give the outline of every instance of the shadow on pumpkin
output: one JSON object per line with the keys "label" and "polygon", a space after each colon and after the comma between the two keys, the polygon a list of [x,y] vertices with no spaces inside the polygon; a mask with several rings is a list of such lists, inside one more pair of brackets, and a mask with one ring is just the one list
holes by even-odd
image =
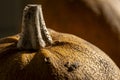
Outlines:
{"label": "shadow on pumpkin", "polygon": [[[47,66],[51,64],[47,64],[45,63],[43,55],[39,52],[31,51],[20,51],[16,49],[10,49],[10,50],[3,52],[1,56],[0,54],[0,64],[1,62],[0,67],[0,76],[3,76],[0,79],[1,80],[26,80],[30,79],[28,80],[39,80],[37,79],[44,80],[53,80],[54,77],[52,77],[51,71],[50,67]],[[3,53],[5,53],[5,54],[3,54]]]}

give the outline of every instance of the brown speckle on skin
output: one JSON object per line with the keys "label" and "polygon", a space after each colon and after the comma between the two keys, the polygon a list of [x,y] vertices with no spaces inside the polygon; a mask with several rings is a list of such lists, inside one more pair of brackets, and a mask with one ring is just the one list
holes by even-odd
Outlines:
{"label": "brown speckle on skin", "polygon": [[47,57],[43,60],[45,60],[45,63],[50,64],[50,59],[51,58]]}
{"label": "brown speckle on skin", "polygon": [[77,62],[70,64],[68,61],[64,66],[68,68],[67,70],[68,72],[72,72],[73,71],[79,67],[79,63]]}

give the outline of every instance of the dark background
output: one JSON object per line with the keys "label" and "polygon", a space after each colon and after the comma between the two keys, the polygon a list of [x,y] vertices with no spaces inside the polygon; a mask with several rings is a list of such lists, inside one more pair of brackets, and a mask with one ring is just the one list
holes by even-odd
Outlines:
{"label": "dark background", "polygon": [[0,3],[0,38],[11,35],[18,33],[21,25],[21,21],[22,13],[24,7],[27,3],[31,3],[30,2],[29,0],[1,0]]}
{"label": "dark background", "polygon": [[20,25],[20,19],[21,15],[20,17],[21,13],[21,7],[22,1],[20,0],[1,0],[0,5],[0,37],[2,37],[14,34],[14,33],[18,33],[17,32],[18,25]]}

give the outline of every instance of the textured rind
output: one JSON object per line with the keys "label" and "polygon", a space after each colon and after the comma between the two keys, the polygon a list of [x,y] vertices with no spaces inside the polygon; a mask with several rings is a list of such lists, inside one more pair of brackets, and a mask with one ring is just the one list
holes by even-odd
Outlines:
{"label": "textured rind", "polygon": [[[53,35],[53,40],[58,42],[56,43],[59,44],[65,44],[63,45],[54,46],[50,48],[47,49],[49,50],[53,58],[51,58],[53,64],[56,68],[56,72],[58,73],[61,78],[62,76],[61,80],[63,77],[67,78],[66,77],[70,80],[119,80],[120,78],[120,71],[119,69],[113,61],[101,50],[96,47],[90,43],[84,40],[73,35],[60,33],[55,33],[57,32],[52,31]],[[68,72],[70,71],[67,71],[71,65],[74,65],[75,63],[77,67],[78,66],[75,70]],[[65,70],[64,66],[62,66],[66,64],[68,64],[69,67],[68,66]],[[61,63],[60,65],[57,63]],[[61,75],[62,74],[64,74],[64,76]],[[62,63],[63,65],[61,65]]]}
{"label": "textured rind", "polygon": [[120,71],[119,69],[113,61],[102,51],[93,45],[86,41],[73,35],[69,34],[59,33],[52,30],[49,30],[54,42],[52,45],[41,49],[38,51],[31,51],[19,50],[16,48],[16,44],[19,39],[19,36],[14,36],[7,38],[1,39],[0,42],[0,80],[120,80]]}

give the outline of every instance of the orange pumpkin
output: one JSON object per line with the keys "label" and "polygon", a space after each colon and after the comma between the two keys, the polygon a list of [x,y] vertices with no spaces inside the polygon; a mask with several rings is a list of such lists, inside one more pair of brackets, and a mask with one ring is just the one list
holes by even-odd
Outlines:
{"label": "orange pumpkin", "polygon": [[0,39],[0,80],[120,80],[120,71],[119,69],[113,61],[102,51],[90,43],[78,37],[71,34],[60,33],[50,29],[48,31],[47,28],[46,28],[42,13],[41,6],[39,5],[27,5],[24,11],[22,26],[22,31],[20,34]]}
{"label": "orange pumpkin", "polygon": [[[97,0],[58,0],[30,0],[32,4],[33,3],[41,3],[43,7],[43,10],[45,18],[46,24],[51,28],[57,31],[62,32],[74,34],[92,43],[101,49],[109,55],[117,64],[120,68],[120,40],[119,38],[120,34],[119,13],[120,1],[118,0]],[[26,2],[27,4],[27,1]]]}

